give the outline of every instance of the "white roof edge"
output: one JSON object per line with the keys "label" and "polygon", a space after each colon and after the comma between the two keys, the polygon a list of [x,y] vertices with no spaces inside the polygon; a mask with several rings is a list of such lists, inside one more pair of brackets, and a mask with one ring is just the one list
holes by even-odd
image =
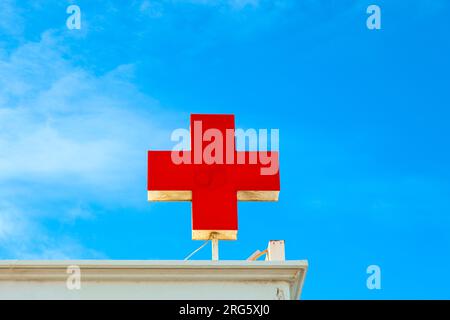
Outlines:
{"label": "white roof edge", "polygon": [[291,290],[291,298],[299,299],[308,266],[307,260],[275,261],[244,261],[226,260],[214,261],[190,260],[186,261],[166,260],[0,260],[0,281],[61,281],[67,279],[67,266],[78,266],[81,270],[83,281],[95,281],[99,282],[110,281],[116,282],[127,281],[227,281],[279,281],[288,282]]}
{"label": "white roof edge", "polygon": [[70,265],[86,266],[113,267],[118,266],[141,267],[158,267],[162,266],[169,267],[180,267],[184,268],[188,267],[231,267],[258,268],[263,267],[281,268],[304,267],[308,266],[307,260],[270,261],[258,261],[236,260],[221,260],[217,261],[205,260],[0,260],[0,268],[10,268],[15,266],[22,267],[34,267],[38,266],[57,267],[66,267]]}

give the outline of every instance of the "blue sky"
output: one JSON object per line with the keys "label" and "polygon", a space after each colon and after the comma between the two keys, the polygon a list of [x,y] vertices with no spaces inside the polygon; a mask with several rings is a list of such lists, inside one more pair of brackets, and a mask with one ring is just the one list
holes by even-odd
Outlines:
{"label": "blue sky", "polygon": [[[450,3],[444,0],[428,1],[223,0],[97,1],[2,1],[0,8],[0,259],[182,259],[202,243],[191,240],[189,203],[148,203],[146,199],[146,150],[171,148],[170,132],[178,127],[188,128],[189,113],[234,113],[239,128],[280,128],[281,194],[278,203],[239,203],[239,240],[221,243],[221,259],[244,259],[257,249],[264,249],[269,239],[286,239],[287,259],[308,259],[310,265],[302,297],[306,299],[339,298],[387,299],[416,298],[450,298],[450,149],[449,145]],[[382,30],[366,29],[366,7],[372,3],[381,6]],[[66,29],[66,7],[73,3],[81,6],[82,30]],[[375,264],[381,267],[382,290],[366,289],[366,267]],[[209,259],[210,251],[205,247],[194,259]]]}

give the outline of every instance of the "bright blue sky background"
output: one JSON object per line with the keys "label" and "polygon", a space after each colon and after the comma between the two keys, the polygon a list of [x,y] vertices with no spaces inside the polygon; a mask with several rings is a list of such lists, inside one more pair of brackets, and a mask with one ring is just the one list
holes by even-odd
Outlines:
{"label": "bright blue sky background", "polygon": [[[64,1],[0,1],[0,259],[182,259],[202,243],[190,240],[190,204],[151,204],[146,201],[146,150],[171,148],[170,134],[173,129],[189,126],[189,113],[233,113],[240,128],[280,128],[281,190],[279,203],[239,203],[239,241],[221,243],[221,259],[244,259],[257,249],[264,249],[269,239],[285,239],[288,259],[308,259],[310,265],[302,298],[450,298],[450,159],[449,144],[450,4],[447,0],[421,1],[206,0]],[[372,32],[366,28],[366,7],[374,2],[382,9],[382,30]],[[81,6],[82,30],[66,29],[66,8],[71,2]],[[382,291],[366,289],[366,267],[373,264],[381,266]],[[207,247],[194,258],[208,260],[211,251]]]}

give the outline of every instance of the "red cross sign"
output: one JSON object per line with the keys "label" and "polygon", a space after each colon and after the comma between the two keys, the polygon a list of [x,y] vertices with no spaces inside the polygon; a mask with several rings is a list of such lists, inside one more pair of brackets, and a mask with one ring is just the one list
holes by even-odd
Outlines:
{"label": "red cross sign", "polygon": [[[214,232],[215,239],[233,240],[237,238],[238,223],[237,212],[237,201],[277,201],[280,188],[280,179],[278,167],[278,152],[272,151],[235,151],[235,134],[234,115],[192,114],[190,135],[191,143],[191,151],[148,151],[148,201],[192,201],[192,238],[196,240],[209,240]],[[276,162],[276,170],[267,171],[268,164],[267,159]]]}

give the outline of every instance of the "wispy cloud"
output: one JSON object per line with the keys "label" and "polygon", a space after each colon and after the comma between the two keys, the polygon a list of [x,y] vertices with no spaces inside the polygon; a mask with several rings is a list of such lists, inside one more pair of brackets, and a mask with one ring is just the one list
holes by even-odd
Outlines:
{"label": "wispy cloud", "polygon": [[183,3],[191,3],[201,5],[223,6],[229,6],[233,8],[240,9],[244,8],[246,6],[252,6],[256,7],[263,1],[259,0],[175,0],[175,2]]}
{"label": "wispy cloud", "polygon": [[24,212],[19,208],[12,204],[2,200],[0,203],[0,257],[10,259],[62,259],[85,258],[106,258],[103,254],[95,250],[83,247],[77,240],[66,237],[55,237],[50,234],[32,218],[31,212]]}
{"label": "wispy cloud", "polygon": [[[77,257],[93,256],[91,251],[71,239],[56,239],[39,222],[39,216],[51,216],[48,210],[57,210],[60,221],[91,217],[91,213],[80,209],[80,204],[101,201],[95,197],[130,203],[135,198],[129,195],[145,185],[137,182],[145,181],[146,149],[158,147],[169,133],[159,128],[160,116],[166,114],[155,100],[141,93],[132,83],[134,65],[121,65],[102,75],[95,75],[85,69],[75,66],[64,58],[65,50],[59,43],[58,36],[47,31],[38,42],[27,42],[11,52],[0,56],[0,199],[2,203],[0,214],[0,251],[13,257],[33,256],[40,257]],[[64,203],[63,208],[51,205],[55,198]],[[64,245],[52,246],[52,243],[66,243],[67,249],[63,249]],[[29,209],[44,204],[45,209]]]}
{"label": "wispy cloud", "polygon": [[24,20],[17,7],[14,0],[2,0],[0,7],[0,36],[2,33],[7,35],[16,36],[20,35],[23,31],[24,27]]}
{"label": "wispy cloud", "polygon": [[267,9],[272,10],[286,7],[292,4],[293,0],[278,0],[274,1],[270,0],[159,0],[155,1],[146,0],[140,1],[138,6],[141,13],[147,14],[149,17],[158,18],[164,15],[166,9],[173,8],[182,5],[190,5],[198,7],[208,7],[215,10],[226,9],[221,12],[239,12],[248,9]]}
{"label": "wispy cloud", "polygon": [[39,43],[29,43],[17,49],[4,59],[0,59],[0,129],[0,176],[1,180],[19,178],[33,179],[48,175],[59,176],[75,174],[86,178],[91,182],[100,180],[107,176],[111,179],[121,179],[121,164],[124,157],[134,158],[129,153],[139,152],[137,146],[144,147],[149,142],[139,141],[139,137],[152,136],[155,132],[156,117],[150,111],[159,108],[157,101],[139,93],[127,79],[132,71],[132,66],[120,66],[108,73],[100,76],[95,76],[82,69],[72,66],[60,56],[50,35],[46,34]]}

